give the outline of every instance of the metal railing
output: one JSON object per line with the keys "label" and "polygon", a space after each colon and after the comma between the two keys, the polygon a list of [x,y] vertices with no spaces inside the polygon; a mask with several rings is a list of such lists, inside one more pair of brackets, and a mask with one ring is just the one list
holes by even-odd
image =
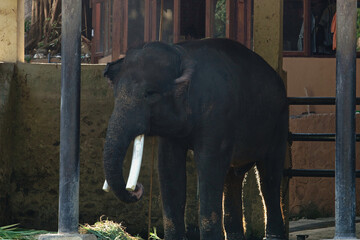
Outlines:
{"label": "metal railing", "polygon": [[[284,170],[284,176],[291,177],[335,177],[335,170],[311,169],[294,169],[290,168]],[[289,132],[289,142],[298,141],[308,141],[335,142],[336,133],[293,133]],[[288,97],[288,101],[289,105],[335,105],[336,101],[336,97]],[[360,143],[360,134],[356,134],[356,141]],[[360,105],[360,98],[356,98],[356,105]],[[356,178],[360,178],[360,171],[356,171]]]}

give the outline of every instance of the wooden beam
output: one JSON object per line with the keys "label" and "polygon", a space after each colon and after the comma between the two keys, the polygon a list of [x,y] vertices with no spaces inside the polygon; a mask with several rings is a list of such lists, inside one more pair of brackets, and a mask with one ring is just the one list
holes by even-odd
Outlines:
{"label": "wooden beam", "polygon": [[213,0],[206,0],[206,4],[205,23],[205,37],[213,37],[214,35],[214,28],[215,10],[215,1]]}
{"label": "wooden beam", "polygon": [[310,9],[310,5],[311,5],[309,0],[304,0],[304,6],[303,4],[304,10],[304,30],[303,47],[304,45],[303,51],[304,51],[306,56],[310,56],[311,52],[311,41],[310,43],[311,37],[311,20]]}
{"label": "wooden beam", "polygon": [[246,40],[245,45],[250,49],[252,49],[252,0],[245,0],[247,1],[246,6]]}
{"label": "wooden beam", "polygon": [[122,46],[121,53],[124,54],[126,53],[128,46],[128,0],[122,0],[123,2],[123,42]]}
{"label": "wooden beam", "polygon": [[157,39],[157,23],[158,25],[157,17],[157,0],[151,0],[151,19],[151,41],[156,41]]}
{"label": "wooden beam", "polygon": [[235,40],[236,32],[236,23],[235,19],[236,15],[235,9],[236,2],[232,0],[226,0],[226,37]]}
{"label": "wooden beam", "polygon": [[[122,23],[121,25],[122,19],[122,14],[113,14],[113,23],[119,23],[117,24],[112,24],[112,59],[113,61],[118,59],[121,53],[121,35]],[[113,5],[113,12],[116,13],[121,13],[121,0],[114,0]]]}
{"label": "wooden beam", "polygon": [[239,0],[237,6],[237,20],[236,18],[238,29],[237,33],[236,38],[240,43],[245,44],[246,34],[246,20],[245,22],[246,14],[246,5],[244,0]]}
{"label": "wooden beam", "polygon": [[145,5],[144,22],[144,42],[149,42],[150,40],[150,30],[151,28],[150,23],[151,21],[150,17],[151,13],[150,8],[150,1],[152,0],[145,0]]}
{"label": "wooden beam", "polygon": [[174,14],[173,25],[174,23],[173,30],[173,42],[175,43],[179,42],[180,36],[180,16],[181,4],[181,0],[174,0]]}

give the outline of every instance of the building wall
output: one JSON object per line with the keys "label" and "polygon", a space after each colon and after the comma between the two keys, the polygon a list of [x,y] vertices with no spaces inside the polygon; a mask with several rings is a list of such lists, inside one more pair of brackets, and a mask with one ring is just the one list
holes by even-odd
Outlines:
{"label": "building wall", "polygon": [[9,62],[24,61],[24,0],[1,0],[0,4],[0,61]]}
{"label": "building wall", "polygon": [[[284,70],[287,72],[287,91],[289,97],[335,97],[336,93],[336,58],[313,58],[287,57],[283,59]],[[334,194],[334,178],[305,178],[295,177],[290,180],[290,184],[289,188],[290,194],[289,208],[290,216],[297,217],[318,217],[333,216],[335,203]],[[290,106],[290,131],[296,133],[335,133],[335,106]],[[335,143],[327,142],[294,142],[292,145],[292,166],[296,169],[334,169],[335,157]],[[360,146],[358,142],[356,145],[356,151],[357,167],[360,163]],[[357,114],[356,119],[357,132],[359,132],[360,117]],[[356,79],[358,86],[360,83],[360,74],[358,70]],[[359,201],[359,182],[357,179],[357,201]],[[357,58],[357,69],[360,69],[360,62]],[[360,93],[360,89],[357,87],[357,97]],[[360,214],[359,206],[356,214]]]}
{"label": "building wall", "polygon": [[[297,218],[301,217],[312,218],[334,216],[335,198],[335,178],[294,177],[290,181],[289,192],[290,190],[290,203],[289,208],[290,212],[290,216]],[[292,147],[292,167],[295,169],[335,169],[335,142],[293,142]],[[290,119],[290,131],[294,133],[335,133],[335,124],[336,120],[335,113],[318,113],[298,116]],[[356,179],[356,215],[360,215],[360,179]],[[356,166],[360,166],[360,144],[356,142]],[[356,132],[360,133],[360,115],[356,115]]]}
{"label": "building wall", "polygon": [[10,149],[6,149],[2,147],[10,140],[6,137],[13,134],[12,128],[6,127],[6,123],[10,122],[14,115],[14,111],[9,107],[14,97],[11,90],[15,88],[12,84],[15,64],[0,64],[0,126],[0,192],[0,225],[6,221],[8,216],[10,216],[8,205],[8,201],[10,192],[9,190],[11,174],[11,156]]}
{"label": "building wall", "polygon": [[[283,60],[283,67],[287,74],[287,91],[289,97],[303,97],[307,96],[312,97],[335,97],[336,93],[336,58],[316,58],[286,57]],[[290,115],[297,115],[308,112],[321,113],[328,113],[335,112],[335,106],[292,106],[290,109]],[[356,75],[357,87],[360,83],[360,71],[357,71]],[[360,59],[357,59],[356,68],[360,70]],[[360,88],[356,88],[357,96],[360,96]],[[360,110],[358,106],[356,110]]]}

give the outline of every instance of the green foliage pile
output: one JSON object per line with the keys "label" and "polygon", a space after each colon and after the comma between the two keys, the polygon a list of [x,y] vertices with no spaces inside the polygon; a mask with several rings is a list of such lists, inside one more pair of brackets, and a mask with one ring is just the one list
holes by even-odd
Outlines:
{"label": "green foliage pile", "polygon": [[45,234],[49,232],[45,231],[33,230],[26,230],[18,228],[16,227],[20,224],[15,224],[11,225],[5,226],[0,227],[0,239],[4,239],[21,240],[33,240],[37,239],[37,236],[41,234]]}

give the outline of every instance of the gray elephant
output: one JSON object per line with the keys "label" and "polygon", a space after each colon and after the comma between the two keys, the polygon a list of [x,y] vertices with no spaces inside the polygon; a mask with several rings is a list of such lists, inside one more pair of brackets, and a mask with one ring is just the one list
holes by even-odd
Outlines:
{"label": "gray elephant", "polygon": [[119,199],[126,202],[139,201],[144,189],[140,183],[133,192],[126,191],[122,170],[122,163],[129,144],[137,135],[160,136],[158,166],[163,210],[165,240],[185,239],[184,213],[185,209],[186,181],[185,161],[188,148],[193,150],[198,172],[200,206],[199,217],[200,239],[204,240],[235,239],[245,239],[242,224],[242,183],[245,173],[256,164],[260,178],[260,185],[266,208],[266,239],[285,239],[284,227],[280,203],[280,186],[286,149],[288,130],[288,106],[285,87],[280,77],[262,58],[239,43],[228,39],[207,39],[180,43],[173,45],[157,42],[146,43],[141,47],[129,50],[124,58],[108,64],[103,75],[109,78],[113,86],[115,100],[114,109],[109,122],[104,149],[104,165],[106,178],[112,190]]}

